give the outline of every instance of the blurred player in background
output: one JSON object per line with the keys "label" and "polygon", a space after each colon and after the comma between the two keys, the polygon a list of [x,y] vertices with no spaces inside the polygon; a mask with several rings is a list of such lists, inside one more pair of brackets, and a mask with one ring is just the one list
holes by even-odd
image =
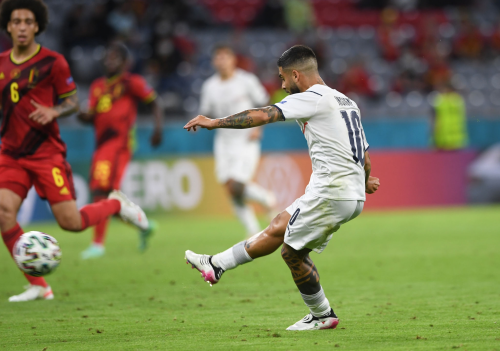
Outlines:
{"label": "blurred player in background", "polygon": [[[48,12],[45,4],[39,0],[4,0],[0,6],[0,27],[9,34],[13,42],[13,48],[0,55],[0,75],[1,105],[3,117],[1,128],[0,173],[0,228],[3,240],[11,255],[14,245],[23,232],[16,219],[21,205],[33,184],[39,196],[49,201],[54,216],[61,228],[70,231],[79,232],[89,227],[100,223],[111,215],[120,214],[123,219],[142,229],[148,229],[148,221],[142,210],[130,202],[119,192],[111,193],[108,199],[77,209],[71,167],[66,161],[66,146],[60,136],[57,119],[78,111],[78,102],[75,84],[64,56],[43,47],[35,41],[35,36],[43,32],[48,23]],[[12,302],[40,299],[51,299],[55,296],[43,277],[33,277],[25,274],[30,284],[24,293],[8,298]]]}
{"label": "blurred player in background", "polygon": [[[137,112],[137,102],[140,101],[146,104],[151,104],[155,123],[154,131],[150,141],[152,146],[156,147],[161,143],[162,135],[162,110],[157,98],[157,94],[146,82],[143,77],[128,72],[129,60],[129,54],[127,49],[123,44],[115,43],[108,48],[103,63],[105,71],[105,77],[98,78],[91,84],[89,94],[89,111],[78,115],[80,120],[92,123],[95,129],[96,138],[96,149],[94,153],[90,174],[90,187],[93,194],[94,202],[98,202],[107,197],[112,190],[119,189],[126,168],[131,159],[133,151],[133,134]],[[106,219],[94,227],[93,241],[90,247],[82,252],[82,258],[86,259],[99,257],[105,254],[104,241],[109,220]],[[150,227],[145,230],[140,231],[140,250],[145,250],[147,243],[147,238],[151,235],[154,225],[150,221]]]}
{"label": "blurred player in background", "polygon": [[[234,211],[246,230],[249,236],[261,230],[253,208],[247,203],[252,200],[263,206],[269,212],[273,210],[276,202],[274,195],[252,181],[260,158],[260,141],[262,134],[261,127],[250,130],[231,131],[217,130],[214,143],[215,171],[218,182],[225,186],[232,199]],[[213,50],[212,64],[217,72],[203,84],[201,92],[200,114],[216,119],[224,117],[240,111],[267,104],[269,100],[268,94],[255,75],[238,68],[236,55],[229,46],[219,45]]]}
{"label": "blurred player in background", "polygon": [[277,216],[265,230],[223,252],[213,256],[195,254],[191,251],[186,251],[186,260],[200,271],[205,281],[215,285],[225,271],[272,253],[282,245],[281,255],[291,271],[294,281],[311,313],[286,330],[314,330],[335,328],[339,322],[320,284],[318,271],[309,255],[311,251],[321,253],[340,226],[357,217],[363,209],[366,193],[373,193],[378,189],[379,179],[370,176],[371,166],[367,143],[361,122],[359,109],[354,101],[338,91],[327,87],[319,75],[316,57],[313,51],[305,46],[297,45],[284,52],[278,61],[279,75],[282,80],[282,86],[290,95],[277,104],[262,108],[248,110],[215,121],[203,116],[197,116],[184,127],[189,130],[198,127],[211,129],[218,128],[250,128],[287,119],[296,120],[306,138],[312,163],[313,174],[304,195]]}
{"label": "blurred player in background", "polygon": [[432,116],[433,118],[433,126],[434,144],[437,149],[450,151],[464,149],[467,145],[468,141],[467,122],[466,105],[464,99],[453,87],[452,82],[446,82],[438,86],[438,92],[433,104]]}

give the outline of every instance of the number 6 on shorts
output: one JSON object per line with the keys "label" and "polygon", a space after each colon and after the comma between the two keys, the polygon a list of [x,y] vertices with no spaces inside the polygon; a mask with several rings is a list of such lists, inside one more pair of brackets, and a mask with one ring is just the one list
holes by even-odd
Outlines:
{"label": "number 6 on shorts", "polygon": [[58,187],[62,187],[64,184],[64,179],[62,175],[61,176],[61,171],[59,168],[55,167],[52,170],[52,174],[54,179],[55,185]]}

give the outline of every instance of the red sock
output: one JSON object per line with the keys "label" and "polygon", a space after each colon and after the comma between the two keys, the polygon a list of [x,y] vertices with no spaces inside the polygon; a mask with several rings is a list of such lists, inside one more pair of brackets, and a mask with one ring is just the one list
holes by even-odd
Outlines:
{"label": "red sock", "polygon": [[[94,227],[93,244],[102,245],[104,245],[107,227],[109,222],[109,217],[99,223]],[[96,203],[106,198],[107,197],[99,196],[94,196],[94,203]]]}
{"label": "red sock", "polygon": [[84,206],[80,211],[82,224],[81,231],[91,226],[97,225],[105,220],[112,215],[117,214],[120,210],[121,206],[119,201],[115,199],[107,199],[101,201]]}
{"label": "red sock", "polygon": [[94,229],[93,244],[100,245],[104,245],[105,238],[109,221],[109,218],[107,218],[96,225],[95,225]]}
{"label": "red sock", "polygon": [[[3,240],[9,251],[12,257],[13,253],[14,246],[19,237],[24,233],[24,232],[17,222],[16,225],[11,229],[5,232],[2,232],[2,236]],[[35,277],[25,274],[24,274],[27,279],[31,285],[37,285],[45,287],[48,287],[48,285],[44,278],[40,277]]]}

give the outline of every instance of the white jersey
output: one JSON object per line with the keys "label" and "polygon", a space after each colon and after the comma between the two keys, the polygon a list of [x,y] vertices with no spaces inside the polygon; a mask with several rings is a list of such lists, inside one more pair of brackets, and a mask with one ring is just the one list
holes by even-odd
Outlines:
{"label": "white jersey", "polygon": [[[268,104],[269,97],[265,89],[255,75],[241,69],[237,69],[232,77],[226,80],[222,80],[219,74],[215,74],[205,81],[202,87],[201,93],[200,114],[213,118],[222,118],[239,112]],[[247,141],[251,132],[250,128],[237,130],[233,129],[217,129],[216,133],[216,137],[225,143],[239,143]]]}
{"label": "white jersey", "polygon": [[306,189],[306,194],[310,193],[318,197],[336,200],[365,200],[364,152],[369,148],[361,123],[360,111],[356,103],[341,93],[324,85],[316,84],[303,93],[298,93],[288,96],[274,106],[280,109],[286,119],[295,119],[299,125],[307,141],[313,170],[309,184]]}

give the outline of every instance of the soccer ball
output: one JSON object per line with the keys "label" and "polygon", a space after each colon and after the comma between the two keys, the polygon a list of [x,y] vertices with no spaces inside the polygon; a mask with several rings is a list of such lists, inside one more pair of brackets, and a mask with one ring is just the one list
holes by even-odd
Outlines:
{"label": "soccer ball", "polygon": [[59,246],[57,240],[51,236],[41,232],[35,231],[32,231],[22,234],[14,246],[13,256],[19,268],[24,272],[32,276],[38,277],[47,275],[57,268],[60,262],[62,254]]}

